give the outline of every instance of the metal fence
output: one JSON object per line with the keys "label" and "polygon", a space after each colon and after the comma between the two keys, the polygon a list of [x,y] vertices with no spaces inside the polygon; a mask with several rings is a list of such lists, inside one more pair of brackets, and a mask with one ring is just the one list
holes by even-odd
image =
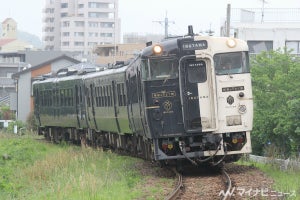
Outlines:
{"label": "metal fence", "polygon": [[231,18],[232,22],[252,23],[273,22],[300,22],[300,9],[298,8],[263,8],[265,9],[259,8],[233,8],[231,12]]}
{"label": "metal fence", "polygon": [[286,159],[280,159],[268,157],[265,157],[253,155],[249,155],[249,159],[254,162],[266,164],[276,165],[278,167],[282,170],[284,171],[289,170],[300,170],[300,160],[293,160],[289,158],[285,160]]}

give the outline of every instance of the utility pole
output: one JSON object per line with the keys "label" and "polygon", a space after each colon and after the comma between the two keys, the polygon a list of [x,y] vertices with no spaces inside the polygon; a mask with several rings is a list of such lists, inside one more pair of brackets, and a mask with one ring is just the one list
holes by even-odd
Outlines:
{"label": "utility pole", "polygon": [[167,10],[166,12],[166,16],[164,21],[154,21],[152,22],[156,22],[162,25],[164,25],[165,31],[165,38],[168,38],[168,31],[169,23],[174,23],[172,24],[176,23],[173,21],[169,21],[167,15]]}
{"label": "utility pole", "polygon": [[269,3],[268,2],[264,0],[260,0],[262,1],[262,12],[261,23],[265,22],[264,21],[264,7],[265,3]]}
{"label": "utility pole", "polygon": [[226,36],[229,37],[230,37],[230,22],[231,18],[230,20],[231,15],[230,17],[231,13],[231,4],[227,4],[227,18],[226,23],[227,21],[226,26]]}

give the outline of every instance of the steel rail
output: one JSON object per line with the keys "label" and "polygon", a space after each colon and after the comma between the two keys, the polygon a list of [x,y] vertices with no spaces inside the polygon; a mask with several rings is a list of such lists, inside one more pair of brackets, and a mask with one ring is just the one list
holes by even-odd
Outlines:
{"label": "steel rail", "polygon": [[164,199],[167,200],[175,200],[178,196],[180,194],[181,188],[183,188],[182,176],[175,168],[171,168],[173,169],[169,169],[171,170],[176,174],[177,178],[177,183],[176,188]]}
{"label": "steel rail", "polygon": [[231,180],[227,172],[223,169],[222,172],[223,174],[226,178],[226,182],[227,188],[225,192],[225,194],[222,198],[222,200],[226,200],[227,199],[229,194],[230,194],[230,191],[232,187]]}

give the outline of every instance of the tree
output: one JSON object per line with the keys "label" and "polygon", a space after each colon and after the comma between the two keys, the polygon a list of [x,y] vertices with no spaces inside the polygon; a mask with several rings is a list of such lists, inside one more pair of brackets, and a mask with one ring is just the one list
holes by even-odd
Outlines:
{"label": "tree", "polygon": [[253,84],[254,106],[254,126],[252,134],[254,153],[263,154],[263,150],[266,145],[271,144],[275,145],[282,153],[282,156],[288,156],[291,154],[296,152],[299,147],[300,141],[300,76],[300,63],[298,59],[285,49],[283,50],[279,49],[275,51],[263,52],[251,61],[251,69]]}

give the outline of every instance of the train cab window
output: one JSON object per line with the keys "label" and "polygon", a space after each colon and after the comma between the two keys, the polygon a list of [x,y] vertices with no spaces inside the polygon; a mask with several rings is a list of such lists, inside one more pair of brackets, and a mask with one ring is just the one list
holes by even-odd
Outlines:
{"label": "train cab window", "polygon": [[248,57],[246,52],[233,52],[229,53],[225,53],[217,54],[214,56],[214,59],[215,71],[217,75],[234,74],[244,73],[248,73],[250,72],[249,63]]}
{"label": "train cab window", "polygon": [[188,81],[191,83],[202,83],[206,81],[207,80],[206,69],[206,64],[205,62],[201,60],[202,61],[191,61],[187,62],[187,69]]}
{"label": "train cab window", "polygon": [[173,79],[178,77],[178,60],[170,58],[161,58],[159,59],[155,58],[157,59],[152,59],[144,60],[142,63],[142,76],[143,80],[163,80],[167,78]]}

